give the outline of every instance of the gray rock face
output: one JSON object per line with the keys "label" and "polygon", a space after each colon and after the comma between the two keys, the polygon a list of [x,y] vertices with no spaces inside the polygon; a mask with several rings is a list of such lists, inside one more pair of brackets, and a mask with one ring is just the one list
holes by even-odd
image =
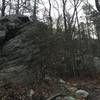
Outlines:
{"label": "gray rock face", "polygon": [[38,78],[40,74],[40,72],[39,74],[42,65],[44,65],[43,61],[44,59],[45,48],[44,50],[41,49],[45,46],[41,45],[43,44],[43,40],[48,37],[44,34],[47,34],[45,29],[43,32],[43,28],[39,28],[38,30],[38,24],[34,25],[35,24],[31,23],[30,24],[24,27],[20,30],[19,31],[20,34],[6,42],[2,49],[2,57],[0,59],[0,86],[11,82],[12,83],[22,82],[24,83],[31,82],[33,80]]}
{"label": "gray rock face", "polygon": [[29,22],[30,20],[30,18],[26,17],[28,16],[20,15],[13,14],[11,15],[0,18],[0,23],[4,24],[8,22],[12,22],[13,23],[14,22],[15,24],[19,23],[17,24]]}
{"label": "gray rock face", "polygon": [[27,23],[28,22],[30,22],[30,19],[26,16],[22,15],[18,15],[14,14],[15,15],[11,15],[0,18],[0,29],[1,31],[5,31],[6,35],[6,39],[5,37],[6,40],[10,39],[16,35],[18,34],[15,34],[18,29],[19,28],[23,25]]}

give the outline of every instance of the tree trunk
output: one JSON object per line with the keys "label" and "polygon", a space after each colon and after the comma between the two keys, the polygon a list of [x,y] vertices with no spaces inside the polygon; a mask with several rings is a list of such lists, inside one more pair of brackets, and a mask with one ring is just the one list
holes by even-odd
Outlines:
{"label": "tree trunk", "polygon": [[64,28],[66,34],[67,29],[66,16],[66,0],[63,0],[63,12],[64,24]]}
{"label": "tree trunk", "polygon": [[37,0],[34,0],[34,4],[33,13],[33,20],[36,20],[37,18],[36,13],[37,15]]}
{"label": "tree trunk", "polygon": [[2,17],[5,16],[5,8],[6,8],[5,4],[5,0],[2,0],[2,4],[1,15]]}
{"label": "tree trunk", "polygon": [[19,14],[19,8],[20,10],[19,4],[19,0],[17,0],[17,5],[16,10],[16,14]]}
{"label": "tree trunk", "polygon": [[51,2],[52,1],[48,0],[49,4],[49,23],[50,29],[52,32],[52,23],[51,10]]}
{"label": "tree trunk", "polygon": [[96,7],[99,12],[100,12],[100,7],[99,0],[95,0]]}
{"label": "tree trunk", "polygon": [[12,3],[11,5],[12,0],[9,0],[9,15],[11,15]]}

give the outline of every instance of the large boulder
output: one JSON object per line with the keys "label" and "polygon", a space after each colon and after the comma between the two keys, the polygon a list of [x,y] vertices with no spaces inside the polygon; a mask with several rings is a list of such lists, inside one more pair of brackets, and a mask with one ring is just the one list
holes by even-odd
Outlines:
{"label": "large boulder", "polygon": [[13,14],[11,15],[5,16],[0,18],[0,24],[4,24],[8,22],[12,23],[16,23],[14,24],[18,25],[29,22],[30,21],[32,20],[27,16],[23,15],[19,15]]}
{"label": "large boulder", "polygon": [[18,29],[22,26],[28,22],[30,22],[30,18],[28,16],[20,15],[12,14],[14,15],[5,16],[1,18],[0,19],[0,30],[2,30],[6,32],[6,40],[8,40],[17,35],[18,34],[15,34]]}
{"label": "large boulder", "polygon": [[46,42],[43,41],[50,39],[48,38],[49,36],[47,32],[49,30],[45,27],[47,26],[42,23],[38,23],[34,24],[35,23],[30,23],[26,26],[25,26],[18,31],[20,34],[18,35],[6,42],[2,49],[2,57],[0,59],[0,86],[4,85],[4,84],[21,82],[24,83],[32,82],[32,80],[40,78],[42,69],[45,65],[46,59],[45,60],[46,54]]}

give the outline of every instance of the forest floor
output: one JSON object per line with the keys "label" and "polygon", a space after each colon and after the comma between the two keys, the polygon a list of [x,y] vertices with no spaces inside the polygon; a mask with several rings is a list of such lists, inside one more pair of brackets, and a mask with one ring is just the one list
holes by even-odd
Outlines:
{"label": "forest floor", "polygon": [[[41,84],[34,84],[36,83],[28,85],[18,84],[13,86],[10,84],[7,85],[1,88],[0,89],[0,100],[32,100],[30,99],[29,98],[31,92],[32,92],[34,96],[41,97],[49,98],[52,94],[54,90],[55,89],[57,89],[52,85],[55,83],[51,82],[43,81],[45,82],[41,82]],[[88,100],[100,100],[100,80],[99,78],[97,79],[89,79],[75,80],[71,80],[73,79],[65,81],[66,82],[65,84],[66,88],[71,92],[66,95],[73,96],[74,96],[74,93],[76,89],[79,90],[77,89],[82,89],[87,91],[89,94],[90,95]],[[34,100],[47,100],[45,99],[31,99]]]}
{"label": "forest floor", "polygon": [[72,80],[68,82],[71,84],[71,87],[74,87],[78,89],[86,90],[89,94],[89,99],[87,100],[100,100],[100,79],[99,78],[97,79],[90,79],[76,80],[78,81]]}

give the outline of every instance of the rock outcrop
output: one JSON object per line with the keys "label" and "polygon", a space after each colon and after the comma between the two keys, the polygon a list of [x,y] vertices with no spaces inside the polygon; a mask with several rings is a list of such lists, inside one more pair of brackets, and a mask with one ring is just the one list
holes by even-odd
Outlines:
{"label": "rock outcrop", "polygon": [[0,63],[0,86],[2,86],[9,83],[18,83],[20,82],[25,83],[32,82],[32,80],[37,79],[42,76],[40,75],[43,67],[45,66],[46,45],[46,41],[47,41],[49,36],[48,35],[47,31],[48,29],[46,25],[40,22],[34,23],[30,23],[32,22],[28,23],[26,24],[28,25],[23,26],[20,30],[16,31],[20,34],[7,41],[7,43],[6,41],[2,48],[0,54],[1,52]]}
{"label": "rock outcrop", "polygon": [[[14,15],[5,16],[1,18],[0,19],[0,31],[4,31],[3,32],[5,31],[6,34],[5,35],[6,39],[5,37],[5,40],[8,40],[12,38],[17,35],[17,30],[22,26],[27,23],[31,21],[29,17],[22,15],[18,15],[14,14]],[[1,34],[0,37],[1,39]]]}

